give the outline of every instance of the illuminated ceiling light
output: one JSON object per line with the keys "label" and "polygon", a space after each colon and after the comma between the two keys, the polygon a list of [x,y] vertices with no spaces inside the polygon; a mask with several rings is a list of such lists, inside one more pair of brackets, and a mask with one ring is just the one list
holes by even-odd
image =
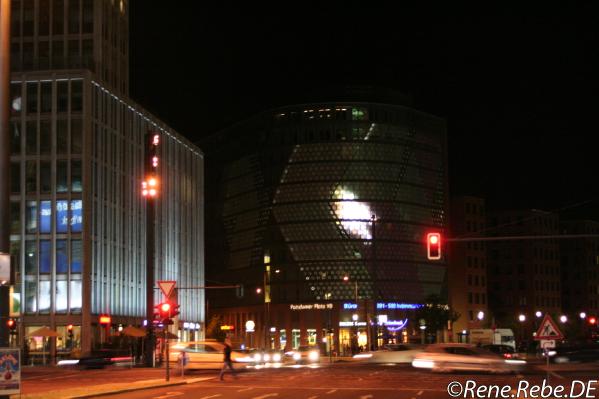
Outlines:
{"label": "illuminated ceiling light", "polygon": [[157,184],[157,180],[154,178],[150,178],[148,181],[148,185],[151,187],[155,187]]}
{"label": "illuminated ceiling light", "polygon": [[149,195],[152,197],[156,196],[157,192],[156,189],[150,189],[149,191]]}
{"label": "illuminated ceiling light", "polygon": [[156,133],[153,137],[153,145],[158,145],[159,143],[159,135],[157,134]]}

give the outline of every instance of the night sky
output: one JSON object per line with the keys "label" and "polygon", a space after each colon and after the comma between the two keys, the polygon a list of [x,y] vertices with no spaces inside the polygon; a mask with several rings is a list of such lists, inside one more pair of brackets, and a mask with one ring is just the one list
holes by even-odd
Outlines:
{"label": "night sky", "polygon": [[539,2],[542,7],[518,6],[482,9],[475,6],[438,5],[433,2],[418,2],[421,6],[398,6],[396,2],[322,2],[245,3],[229,2],[163,1],[131,0],[131,97],[194,142],[263,109],[307,100],[315,90],[346,85],[368,85],[395,89],[413,96],[415,108],[446,118],[448,127],[450,193],[485,196],[491,208],[507,209],[530,208],[560,211],[561,217],[599,219],[598,115],[599,104],[599,3],[565,2],[560,7]]}

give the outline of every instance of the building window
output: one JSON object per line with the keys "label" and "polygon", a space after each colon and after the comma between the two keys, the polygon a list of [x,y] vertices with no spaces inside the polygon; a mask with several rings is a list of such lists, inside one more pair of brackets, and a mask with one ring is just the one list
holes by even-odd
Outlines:
{"label": "building window", "polygon": [[292,349],[298,349],[300,345],[300,330],[298,329],[292,329]]}
{"label": "building window", "polygon": [[61,239],[56,240],[56,274],[63,274],[67,273],[68,267],[68,259],[67,244],[67,240]]}
{"label": "building window", "polygon": [[40,189],[41,193],[50,193],[52,188],[51,181],[51,161],[40,161]]}
{"label": "building window", "polygon": [[21,230],[21,220],[20,203],[18,202],[11,202],[10,207],[10,213],[11,233],[14,234],[19,234],[21,233],[20,228]]}
{"label": "building window", "polygon": [[82,88],[82,80],[75,80],[71,82],[71,111],[82,111],[82,95],[83,97]]}
{"label": "building window", "polygon": [[25,273],[28,275],[37,275],[37,248],[36,244],[37,244],[35,240],[27,240],[25,248],[26,253],[25,266]]}
{"label": "building window", "polygon": [[82,241],[80,240],[71,240],[71,273],[82,273],[82,254],[83,256]]}
{"label": "building window", "polygon": [[40,202],[40,232],[46,234],[51,233],[52,213],[52,204],[50,200],[45,200]]}
{"label": "building window", "polygon": [[37,232],[37,201],[27,201],[26,206],[26,233],[32,234]]}
{"label": "building window", "polygon": [[35,193],[37,190],[37,161],[26,161],[26,193]]}
{"label": "building window", "polygon": [[82,200],[72,200],[70,207],[70,220],[71,232],[78,233],[82,231]]}
{"label": "building window", "polygon": [[71,280],[70,285],[70,306],[71,312],[75,313],[79,313],[81,311],[82,301],[82,284],[81,280]]}
{"label": "building window", "polygon": [[37,155],[37,120],[26,121],[26,155]]}
{"label": "building window", "polygon": [[68,211],[68,201],[64,200],[57,200],[56,203],[56,233],[67,233],[68,229],[69,222]]}
{"label": "building window", "polygon": [[16,121],[12,121],[10,124],[10,138],[11,150],[11,154],[16,155],[20,155],[21,151],[21,131],[20,122]]}
{"label": "building window", "polygon": [[37,103],[38,97],[37,93],[38,83],[36,82],[28,82],[27,85],[27,114],[36,114],[38,110],[38,101]]}
{"label": "building window", "polygon": [[21,184],[20,183],[20,179],[21,175],[20,170],[20,163],[16,162],[12,162],[14,163],[11,163],[11,172],[10,181],[11,193],[16,193],[16,194],[20,193]]}
{"label": "building window", "polygon": [[43,314],[47,314],[50,312],[51,304],[51,281],[47,280],[39,281],[39,312]]}
{"label": "building window", "polygon": [[41,120],[40,123],[40,155],[47,155],[51,153],[52,147],[52,140],[51,121],[47,120]]}
{"label": "building window", "polygon": [[33,281],[25,280],[25,311],[28,313],[37,313],[37,282]]}
{"label": "building window", "polygon": [[56,302],[55,311],[58,313],[66,313],[68,306],[68,284],[67,280],[56,280]]}
{"label": "building window", "polygon": [[57,112],[68,112],[68,81],[57,81]]}
{"label": "building window", "polygon": [[40,240],[40,273],[51,273],[52,263],[52,255],[51,240]]}
{"label": "building window", "polygon": [[56,182],[56,191],[60,193],[61,192],[67,192],[68,188],[68,161],[57,161]]}
{"label": "building window", "polygon": [[82,192],[82,172],[81,168],[82,166],[81,160],[73,160],[71,164],[71,190],[74,192]]}

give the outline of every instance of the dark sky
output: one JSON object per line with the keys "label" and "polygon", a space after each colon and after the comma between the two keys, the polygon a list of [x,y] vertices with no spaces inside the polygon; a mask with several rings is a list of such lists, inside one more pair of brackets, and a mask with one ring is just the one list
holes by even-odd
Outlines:
{"label": "dark sky", "polygon": [[535,7],[518,5],[482,9],[474,3],[456,9],[454,3],[443,5],[421,1],[417,7],[395,2],[354,1],[334,2],[280,2],[264,5],[260,2],[220,2],[131,0],[131,97],[190,139],[197,140],[262,109],[292,103],[324,87],[361,84],[392,88],[413,95],[416,108],[446,118],[448,126],[450,189],[453,194],[471,194],[485,196],[492,207],[558,209],[580,202],[592,202],[562,211],[563,217],[586,217],[599,220],[598,114],[599,106],[599,8],[596,2],[563,2],[562,6],[536,3]]}

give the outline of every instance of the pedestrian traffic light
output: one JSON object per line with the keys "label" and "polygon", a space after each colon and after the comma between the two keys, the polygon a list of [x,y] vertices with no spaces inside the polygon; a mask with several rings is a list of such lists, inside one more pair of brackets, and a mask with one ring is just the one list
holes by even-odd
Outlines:
{"label": "pedestrian traffic light", "polygon": [[440,233],[428,233],[427,238],[427,258],[430,260],[437,260],[441,259],[441,237]]}
{"label": "pedestrian traffic light", "polygon": [[73,338],[73,326],[74,325],[70,324],[68,326],[67,324],[68,339],[72,340]]}
{"label": "pedestrian traffic light", "polygon": [[590,317],[588,320],[589,324],[594,325],[596,325],[597,321],[596,317]]}
{"label": "pedestrian traffic light", "polygon": [[7,324],[10,334],[15,334],[16,332],[17,323],[16,322],[14,319],[8,319],[7,322]]}

